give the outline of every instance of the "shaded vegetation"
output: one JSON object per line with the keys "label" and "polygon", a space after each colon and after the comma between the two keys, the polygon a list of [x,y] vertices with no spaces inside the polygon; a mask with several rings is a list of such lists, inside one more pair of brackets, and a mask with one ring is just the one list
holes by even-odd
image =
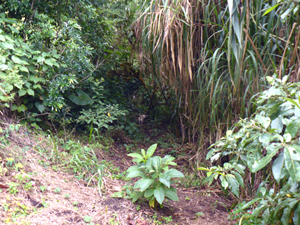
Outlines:
{"label": "shaded vegetation", "polygon": [[[98,162],[100,152],[106,149],[111,155],[115,146],[123,145],[131,156],[138,158],[136,166],[129,173],[130,177],[143,177],[134,188],[140,188],[140,192],[134,192],[132,187],[120,192],[121,197],[137,199],[143,195],[155,209],[166,198],[179,200],[170,181],[172,177],[182,177],[182,173],[170,168],[166,165],[175,165],[173,156],[187,161],[196,181],[187,183],[200,186],[207,182],[220,188],[227,196],[236,200],[236,206],[231,217],[247,223],[264,224],[272,223],[299,224],[300,203],[299,199],[299,117],[300,99],[299,90],[299,1],[226,0],[199,0],[149,0],[142,2],[134,0],[114,0],[110,1],[90,0],[49,1],[45,0],[13,0],[0,2],[0,99],[1,129],[0,174],[7,175],[7,168],[18,171],[23,167],[10,156],[9,146],[12,133],[19,130],[21,126],[46,132],[53,146],[50,151],[36,150],[41,157],[70,173],[89,184],[96,185],[100,196],[104,188],[105,164]],[[181,155],[180,144],[173,144],[173,151],[163,153],[159,156],[148,157],[144,150],[141,155],[131,152],[131,139],[149,146],[159,133],[159,128],[161,132],[171,132],[185,144],[192,146],[186,155]],[[25,178],[17,177],[18,183],[12,182],[8,188],[11,194],[17,194],[21,183],[27,191],[31,187]],[[70,139],[74,134],[82,136],[82,143]],[[165,140],[154,140],[163,146],[168,145]],[[13,125],[8,118],[14,118],[18,125]],[[93,147],[98,144],[101,151],[96,151]],[[126,173],[115,175],[125,179]]]}

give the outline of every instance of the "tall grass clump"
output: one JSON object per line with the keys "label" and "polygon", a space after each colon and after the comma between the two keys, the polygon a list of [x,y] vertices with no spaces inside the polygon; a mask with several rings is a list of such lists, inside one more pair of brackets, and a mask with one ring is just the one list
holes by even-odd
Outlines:
{"label": "tall grass clump", "polygon": [[168,1],[160,0],[151,0],[144,3],[142,12],[133,27],[140,44],[140,60],[142,67],[153,66],[149,73],[158,80],[161,86],[170,86],[176,92],[178,101],[178,121],[180,121],[182,138],[190,142],[209,143],[216,141],[221,137],[225,130],[241,117],[249,116],[252,112],[251,97],[263,90],[266,84],[264,78],[277,73],[280,79],[284,75],[289,74],[292,81],[298,80],[298,73],[299,33],[298,29],[299,19],[296,12],[298,9],[292,1],[268,1],[258,0],[250,1],[228,0],[227,2],[214,0],[205,1],[187,0]]}

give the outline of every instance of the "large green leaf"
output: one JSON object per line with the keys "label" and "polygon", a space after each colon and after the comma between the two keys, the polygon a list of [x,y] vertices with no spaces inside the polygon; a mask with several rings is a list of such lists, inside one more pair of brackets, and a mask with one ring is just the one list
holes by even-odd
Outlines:
{"label": "large green leaf", "polygon": [[35,104],[36,108],[41,112],[39,113],[43,113],[45,109],[45,106],[42,104],[38,102],[35,102]]}
{"label": "large green leaf", "polygon": [[222,187],[226,190],[227,189],[229,184],[228,183],[225,177],[226,176],[220,176],[221,183]]}
{"label": "large green leaf", "polygon": [[1,35],[0,36],[0,41],[5,42],[6,38],[5,40],[5,36]]}
{"label": "large green leaf", "polygon": [[251,172],[254,173],[260,170],[266,166],[266,165],[270,163],[272,159],[276,154],[277,152],[282,146],[275,143],[273,143],[267,147],[267,155],[259,160],[258,161],[254,161],[253,166],[252,164]]}
{"label": "large green leaf", "polygon": [[292,122],[286,127],[285,134],[289,133],[291,136],[291,138],[294,138],[297,134],[299,130],[300,126],[300,125],[299,121],[295,122],[297,121],[294,121]]}
{"label": "large green leaf", "polygon": [[235,176],[235,177],[239,184],[243,187],[244,187],[243,177],[237,172],[233,171],[230,172]]}
{"label": "large green leaf", "polygon": [[30,88],[28,88],[27,93],[32,96],[34,96],[34,91]]}
{"label": "large green leaf", "polygon": [[134,186],[134,189],[136,189],[140,188],[145,181],[146,181],[147,177],[143,177],[143,178],[137,181]]}
{"label": "large green leaf", "polygon": [[293,155],[294,148],[289,148],[289,146],[286,146],[284,149],[285,166],[289,173],[293,181],[298,182],[300,181],[300,166],[299,162],[294,160]]}
{"label": "large green leaf", "polygon": [[140,170],[140,167],[138,166],[132,166],[127,169],[127,173],[128,173],[135,170]]}
{"label": "large green leaf", "polygon": [[12,56],[12,61],[17,64],[24,65],[29,65],[26,61],[22,60],[18,57],[16,56]]}
{"label": "large green leaf", "polygon": [[8,69],[8,66],[6,64],[2,64],[1,66],[0,64],[0,70],[3,71]]}
{"label": "large green leaf", "polygon": [[145,191],[144,196],[145,198],[149,198],[154,195],[154,190],[156,189],[149,189]]}
{"label": "large green leaf", "polygon": [[168,187],[170,187],[170,178],[164,174],[161,173],[159,176],[159,181]]}
{"label": "large green leaf", "polygon": [[281,221],[283,225],[288,225],[290,224],[289,220],[290,222],[291,216],[291,210],[295,208],[294,207],[298,202],[299,204],[299,200],[298,199],[294,200],[287,199],[284,201],[288,201],[288,207],[285,207],[283,211],[282,218],[281,216]]}
{"label": "large green leaf", "polygon": [[150,146],[147,151],[147,156],[148,158],[152,157],[152,156],[154,153],[157,147],[157,144],[154,144]]}
{"label": "large green leaf", "polygon": [[233,176],[227,175],[226,178],[227,181],[230,189],[233,194],[237,197],[239,197],[240,187],[239,183],[235,177]]}
{"label": "large green leaf", "polygon": [[156,199],[159,204],[163,204],[162,203],[164,199],[165,193],[164,194],[164,189],[160,186],[154,190],[154,195]]}
{"label": "large green leaf", "polygon": [[71,101],[77,105],[87,105],[92,104],[95,102],[89,97],[90,96],[81,90],[80,89],[76,89],[75,94],[74,92],[68,97]]}
{"label": "large green leaf", "polygon": [[298,203],[297,207],[294,212],[293,219],[294,224],[296,225],[300,225],[300,203]]}
{"label": "large green leaf", "polygon": [[265,128],[269,127],[270,123],[271,123],[271,119],[269,117],[265,117],[260,115],[256,115],[255,117],[255,121],[256,120]]}
{"label": "large green leaf", "polygon": [[179,201],[179,199],[176,193],[176,191],[175,193],[172,189],[168,188],[164,188],[164,193],[166,197],[174,201]]}
{"label": "large green leaf", "polygon": [[142,155],[141,155],[137,153],[131,153],[127,155],[133,158],[143,159]]}
{"label": "large green leaf", "polygon": [[7,43],[2,43],[2,45],[5,49],[9,49],[13,50],[14,49],[14,45],[6,42]]}
{"label": "large green leaf", "polygon": [[143,192],[135,191],[133,195],[133,200],[132,201],[134,202],[138,200],[139,198],[143,196]]}
{"label": "large green leaf", "polygon": [[182,173],[179,171],[175,169],[171,169],[167,171],[164,173],[165,176],[169,176],[171,178],[179,177],[178,178],[184,177],[183,173]]}
{"label": "large green leaf", "polygon": [[146,189],[156,180],[152,179],[146,178],[148,179],[145,179],[141,185],[141,187],[140,187],[142,192],[146,190]]}
{"label": "large green leaf", "polygon": [[277,182],[278,184],[281,178],[282,180],[283,171],[285,163],[284,160],[284,156],[283,152],[281,152],[274,162],[272,166],[272,170],[273,174],[274,177]]}
{"label": "large green leaf", "polygon": [[27,90],[21,89],[18,91],[19,97],[25,96],[23,95],[26,95],[27,92],[25,91]]}
{"label": "large green leaf", "polygon": [[125,176],[129,178],[140,177],[145,177],[144,173],[140,172],[142,171],[135,170],[130,172]]}
{"label": "large green leaf", "polygon": [[160,172],[161,170],[161,158],[158,156],[154,156],[156,157],[151,158],[152,167],[156,172]]}

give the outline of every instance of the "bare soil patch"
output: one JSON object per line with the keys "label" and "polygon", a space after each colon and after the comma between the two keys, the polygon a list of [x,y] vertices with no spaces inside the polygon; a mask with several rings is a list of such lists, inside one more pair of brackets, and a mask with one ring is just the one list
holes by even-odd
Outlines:
{"label": "bare soil patch", "polygon": [[[26,190],[22,185],[18,186],[18,192],[12,194],[9,187],[12,182],[17,182],[16,177],[18,171],[2,173],[0,180],[0,218],[1,224],[60,224],[119,224],[130,225],[176,224],[180,225],[189,224],[202,224],[206,225],[215,224],[233,224],[228,218],[230,208],[233,202],[220,195],[220,190],[212,190],[204,187],[194,188],[177,188],[179,198],[179,202],[165,201],[163,207],[156,210],[150,208],[146,201],[139,201],[134,204],[129,199],[119,198],[112,198],[111,195],[116,192],[121,191],[123,186],[126,182],[122,180],[111,179],[110,177],[104,177],[105,191],[100,195],[97,187],[87,187],[87,183],[81,180],[77,180],[74,176],[59,170],[55,171],[50,165],[41,164],[41,161],[47,161],[44,157],[36,152],[36,145],[43,145],[51,147],[51,144],[45,140],[41,136],[31,135],[25,130],[22,130],[10,135],[10,150],[13,149],[12,153],[18,154],[22,155],[23,173],[29,174],[31,181],[34,181],[34,185],[30,190]],[[126,149],[121,145],[114,144],[110,149],[110,153],[104,152],[100,149],[95,152],[100,161],[104,159],[111,162],[116,166],[120,168],[120,172],[125,171],[128,167],[132,165],[131,158],[127,156]],[[9,150],[2,146],[0,157],[1,155],[0,164],[4,169],[7,162],[6,157],[14,157],[14,155],[8,155]],[[44,191],[41,187],[45,187]],[[166,219],[169,216],[170,220]]]}

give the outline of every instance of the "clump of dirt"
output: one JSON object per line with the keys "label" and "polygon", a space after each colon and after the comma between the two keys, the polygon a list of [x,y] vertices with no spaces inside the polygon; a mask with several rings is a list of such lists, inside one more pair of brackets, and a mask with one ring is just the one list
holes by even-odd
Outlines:
{"label": "clump of dirt", "polygon": [[[126,181],[113,179],[107,177],[103,177],[104,189],[100,193],[97,187],[87,186],[87,182],[77,180],[75,176],[58,170],[60,163],[55,166],[42,154],[36,148],[51,148],[52,144],[45,137],[31,134],[24,129],[10,133],[10,147],[1,145],[1,151],[0,168],[6,168],[8,164],[6,157],[13,157],[20,156],[22,166],[18,165],[20,170],[12,172],[2,173],[0,179],[0,217],[1,223],[20,224],[28,223],[33,224],[86,224],[91,222],[95,224],[149,225],[162,224],[202,224],[206,225],[219,224],[233,224],[228,218],[228,212],[232,204],[229,200],[219,195],[219,191],[202,188],[177,188],[180,202],[165,201],[162,208],[155,210],[151,209],[146,201],[141,201],[133,203],[128,199],[111,197],[113,193],[121,191]],[[111,162],[123,172],[132,165],[131,158],[127,156],[126,149],[121,145],[115,144],[110,150],[114,155],[98,149],[101,154],[97,154],[99,160],[104,159]],[[27,177],[21,185],[17,186],[14,192],[13,184],[21,181],[16,178],[21,176]],[[31,181],[31,188],[24,188]]]}

